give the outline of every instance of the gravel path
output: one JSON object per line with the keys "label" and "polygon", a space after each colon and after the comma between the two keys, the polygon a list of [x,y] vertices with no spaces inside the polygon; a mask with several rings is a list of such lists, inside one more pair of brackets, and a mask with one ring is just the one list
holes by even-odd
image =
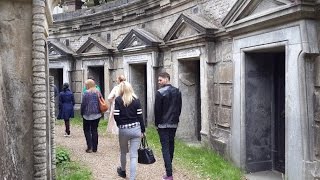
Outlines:
{"label": "gravel path", "polygon": [[[60,125],[57,125],[55,130],[56,134],[55,140],[57,145],[60,145],[69,149],[71,153],[71,161],[79,161],[86,165],[92,170],[93,176],[95,180],[122,180],[124,179],[117,176],[116,168],[119,164],[119,149],[117,136],[104,133],[99,133],[99,138],[98,153],[85,153],[86,145],[84,135],[81,127],[71,126],[71,137],[64,137],[64,127]],[[156,160],[155,164],[147,165],[138,164],[137,173],[137,180],[161,180],[163,175],[165,171],[163,161],[161,154],[155,154]],[[199,179],[199,178],[187,171],[179,168],[180,169],[175,168],[173,163],[174,169],[174,180],[189,180]],[[129,174],[129,153],[127,156],[127,177]]]}

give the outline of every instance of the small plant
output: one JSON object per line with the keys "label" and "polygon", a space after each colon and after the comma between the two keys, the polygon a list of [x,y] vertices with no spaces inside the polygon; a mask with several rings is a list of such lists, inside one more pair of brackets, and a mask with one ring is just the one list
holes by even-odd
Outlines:
{"label": "small plant", "polygon": [[58,146],[56,150],[56,179],[59,180],[92,180],[92,174],[89,168],[83,165],[79,162],[70,161],[70,157],[71,155],[69,151],[65,148],[60,146]]}
{"label": "small plant", "polygon": [[70,162],[70,155],[68,151],[67,150],[60,147],[58,147],[56,151],[56,164],[58,165],[65,162]]}

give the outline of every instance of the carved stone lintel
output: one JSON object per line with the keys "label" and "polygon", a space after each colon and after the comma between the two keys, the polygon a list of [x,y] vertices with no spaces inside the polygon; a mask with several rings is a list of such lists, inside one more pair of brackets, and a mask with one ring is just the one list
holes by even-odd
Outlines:
{"label": "carved stone lintel", "polygon": [[72,30],[75,31],[80,30],[80,25],[74,25],[73,27],[72,25]]}
{"label": "carved stone lintel", "polygon": [[183,50],[178,52],[177,55],[177,59],[185,59],[189,58],[200,57],[200,55],[201,53],[199,49],[190,49],[188,50]]}
{"label": "carved stone lintel", "polygon": [[171,0],[163,0],[161,1],[160,2],[160,8],[163,9],[167,8],[171,6]]}
{"label": "carved stone lintel", "polygon": [[121,16],[114,16],[113,20],[114,18],[114,23],[121,22],[123,21],[123,17]]}
{"label": "carved stone lintel", "polygon": [[93,23],[92,21],[92,26],[97,27],[101,26],[101,22],[99,21],[94,21]]}
{"label": "carved stone lintel", "polygon": [[136,16],[138,17],[146,15],[145,14],[145,9],[139,9],[138,11],[137,9]]}

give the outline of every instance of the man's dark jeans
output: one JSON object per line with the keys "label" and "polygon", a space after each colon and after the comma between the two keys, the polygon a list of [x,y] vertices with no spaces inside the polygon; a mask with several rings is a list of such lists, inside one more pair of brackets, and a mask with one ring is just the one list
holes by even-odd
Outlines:
{"label": "man's dark jeans", "polygon": [[165,165],[166,171],[166,175],[169,176],[167,177],[172,176],[172,163],[174,152],[174,140],[177,128],[158,128],[158,132],[160,139],[160,140],[162,147],[162,153]]}
{"label": "man's dark jeans", "polygon": [[101,118],[94,120],[85,120],[84,118],[83,124],[83,128],[87,144],[87,149],[90,149],[94,151],[94,152],[97,151],[98,141],[98,130],[97,130],[100,119]]}

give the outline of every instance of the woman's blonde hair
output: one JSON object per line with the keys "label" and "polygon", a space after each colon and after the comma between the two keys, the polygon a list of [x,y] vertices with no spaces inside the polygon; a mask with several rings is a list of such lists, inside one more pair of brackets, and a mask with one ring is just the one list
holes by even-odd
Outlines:
{"label": "woman's blonde hair", "polygon": [[92,89],[90,88],[95,88],[95,82],[91,79],[89,79],[85,81],[85,83],[87,90]]}
{"label": "woman's blonde hair", "polygon": [[117,81],[120,83],[124,81],[126,81],[126,79],[124,75],[120,75],[117,77]]}
{"label": "woman's blonde hair", "polygon": [[122,81],[119,85],[119,95],[122,96],[122,99],[124,103],[124,106],[129,106],[132,102],[134,98],[137,98],[136,94],[134,92],[132,87],[130,83],[126,81]]}

